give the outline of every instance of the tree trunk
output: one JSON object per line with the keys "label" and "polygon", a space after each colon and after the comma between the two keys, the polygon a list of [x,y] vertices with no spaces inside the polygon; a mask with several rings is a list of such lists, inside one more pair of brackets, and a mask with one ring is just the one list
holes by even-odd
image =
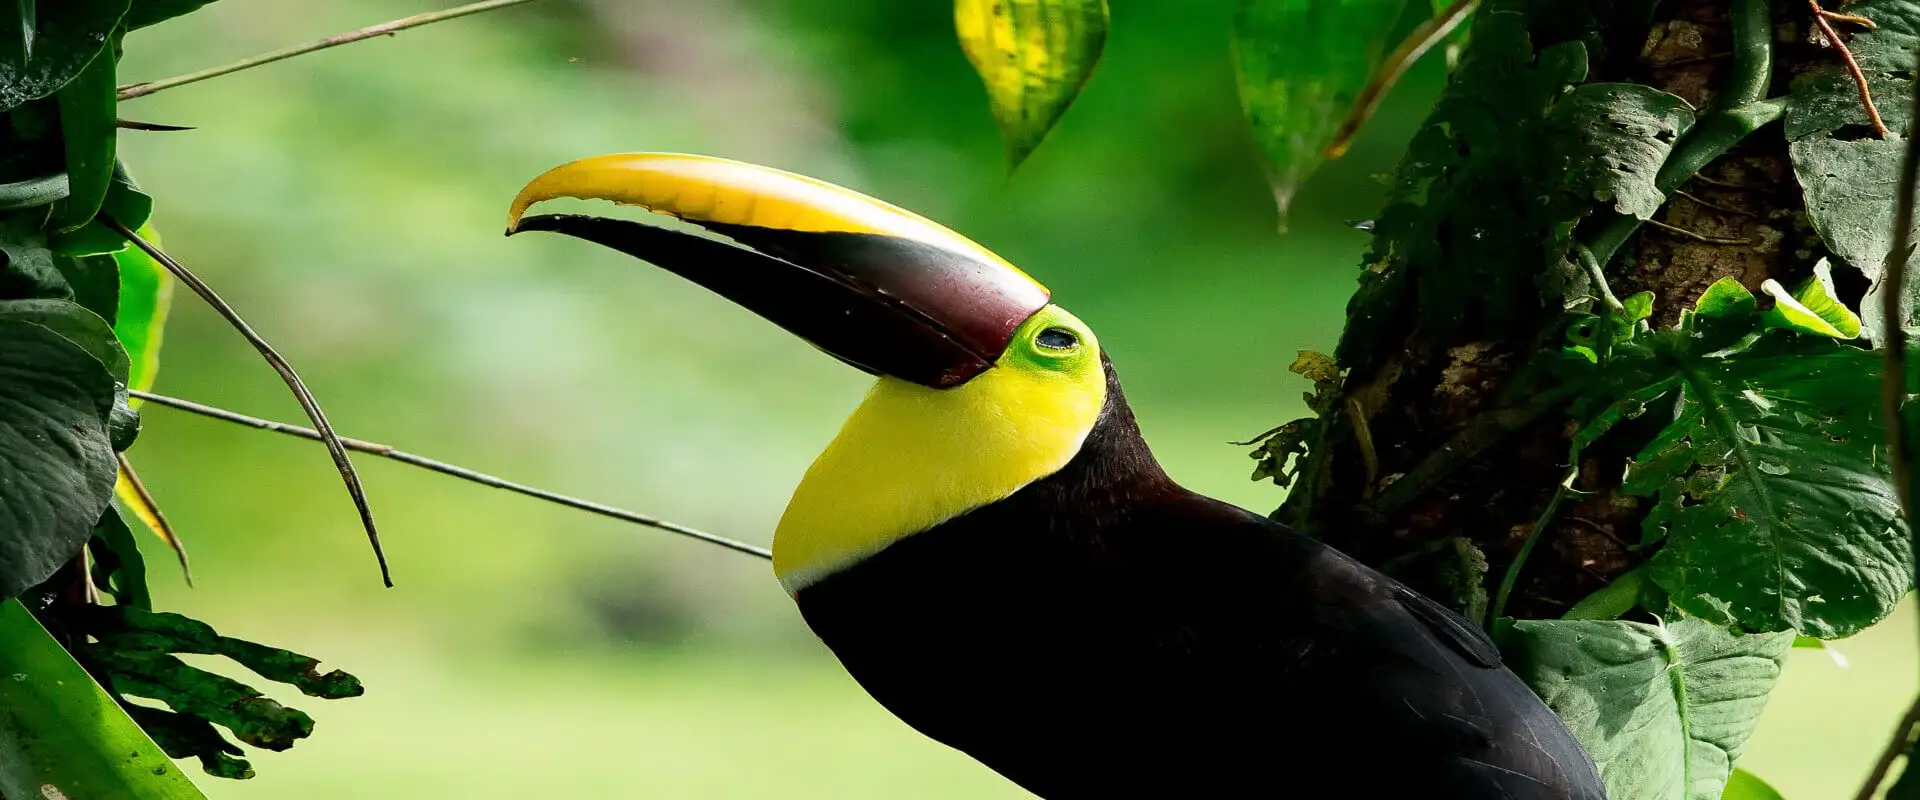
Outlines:
{"label": "tree trunk", "polygon": [[[1290,499],[1274,514],[1482,621],[1503,577],[1531,535],[1539,534],[1503,613],[1520,618],[1553,618],[1642,561],[1640,524],[1652,501],[1619,491],[1625,462],[1656,428],[1609,437],[1583,453],[1574,489],[1555,513],[1546,513],[1569,469],[1570,440],[1576,429],[1573,389],[1545,360],[1562,346],[1566,307],[1597,294],[1579,262],[1577,244],[1600,244],[1624,218],[1614,176],[1584,182],[1573,178],[1591,160],[1593,128],[1560,124],[1571,86],[1630,82],[1676,95],[1706,115],[1732,104],[1781,95],[1804,68],[1833,65],[1837,54],[1811,39],[1807,4],[1782,0],[1772,9],[1773,69],[1754,87],[1738,87],[1755,69],[1737,45],[1732,0],[1627,1],[1491,0],[1474,21],[1474,42],[1397,173],[1395,190],[1376,224],[1374,240],[1336,357],[1345,378],[1323,384]],[[1811,232],[1784,138],[1777,126],[1746,138],[1688,179],[1604,266],[1614,296],[1653,291],[1653,325],[1668,328],[1714,281],[1729,275],[1756,292],[1768,278],[1790,285],[1807,277],[1822,245]],[[1684,138],[1640,119],[1624,131],[1664,147]],[[1836,276],[1846,304],[1857,309],[1867,282],[1855,271]]]}

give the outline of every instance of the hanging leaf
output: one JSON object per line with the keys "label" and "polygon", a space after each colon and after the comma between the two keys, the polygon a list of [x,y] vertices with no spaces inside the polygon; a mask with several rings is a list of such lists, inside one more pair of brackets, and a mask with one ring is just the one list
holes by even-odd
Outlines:
{"label": "hanging leaf", "polygon": [[30,100],[52,95],[82,71],[104,47],[129,6],[129,0],[28,0],[14,13],[0,12],[0,111],[6,111]]}
{"label": "hanging leaf", "polygon": [[1106,0],[956,0],[955,9],[956,29],[963,50],[985,83],[994,116],[1002,132],[1013,168],[1017,168],[1058,122],[1093,73],[1104,46],[1109,18]]}
{"label": "hanging leaf", "polygon": [[71,231],[91,221],[105,199],[114,173],[117,135],[116,114],[116,63],[110,48],[102,47],[83,70],[54,95],[60,112],[66,171],[69,181],[69,196],[55,205],[50,227],[58,234]]}
{"label": "hanging leaf", "polygon": [[[1829,50],[1818,66],[1794,79],[1783,123],[1792,163],[1806,203],[1807,218],[1824,245],[1842,264],[1862,272],[1874,286],[1860,303],[1867,339],[1874,339],[1882,328],[1878,288],[1896,226],[1891,198],[1897,185],[1912,108],[1913,53],[1920,48],[1920,33],[1913,22],[1920,19],[1920,5],[1910,0],[1864,0],[1846,5],[1844,11],[1880,22],[1876,28],[1855,28],[1847,43],[1868,83],[1884,121],[1895,136],[1883,139],[1872,132],[1856,85],[1841,59]],[[1914,321],[1912,297],[1905,299],[1908,325]]]}
{"label": "hanging leaf", "polygon": [[142,800],[205,800],[200,792],[147,735],[17,600],[0,603],[0,661],[0,730],[0,796],[24,798],[138,798]]}
{"label": "hanging leaf", "polygon": [[1558,714],[1598,764],[1609,797],[1639,800],[1717,800],[1728,782],[1733,765],[1759,719],[1793,636],[1785,633],[1739,635],[1706,621],[1683,617],[1662,626],[1620,621],[1554,620],[1517,620],[1501,627],[1500,640],[1510,666]]}
{"label": "hanging leaf", "polygon": [[1736,768],[1727,783],[1725,790],[1721,796],[1721,800],[1784,800],[1781,794],[1765,781],[1747,770]]}
{"label": "hanging leaf", "polygon": [[[113,255],[119,274],[118,312],[114,320],[114,331],[124,347],[131,363],[128,384],[130,388],[144,391],[152,388],[159,363],[159,354],[174,287],[174,279],[164,266],[136,247],[128,247]],[[151,223],[138,228],[136,233],[159,247],[162,237]]]}
{"label": "hanging leaf", "polygon": [[1354,102],[1384,60],[1386,44],[1405,7],[1407,0],[1241,0],[1234,22],[1232,46],[1241,103],[1267,161],[1270,184],[1283,227],[1293,195],[1324,160],[1323,150],[1336,134]]}

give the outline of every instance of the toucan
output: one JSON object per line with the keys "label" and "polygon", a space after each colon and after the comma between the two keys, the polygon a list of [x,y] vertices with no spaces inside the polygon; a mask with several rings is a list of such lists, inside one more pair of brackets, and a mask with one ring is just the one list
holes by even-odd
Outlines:
{"label": "toucan", "polygon": [[[1595,764],[1553,712],[1507,667],[1491,639],[1455,612],[1324,544],[1266,517],[1190,491],[1170,479],[1146,444],[1093,328],[1052,301],[1048,289],[994,253],[932,220],[840,186],[768,167],[706,156],[638,152],[584,158],[540,174],[512,201],[508,233],[552,231],[628,253],[722,295],[877,380],[798,484],[774,532],[772,568],[808,625],[871,696],[915,730],[965,753],[1041,798],[1238,797],[1604,800]],[[559,197],[608,200],[681,220],[681,226],[577,214],[525,215],[531,204]]]}

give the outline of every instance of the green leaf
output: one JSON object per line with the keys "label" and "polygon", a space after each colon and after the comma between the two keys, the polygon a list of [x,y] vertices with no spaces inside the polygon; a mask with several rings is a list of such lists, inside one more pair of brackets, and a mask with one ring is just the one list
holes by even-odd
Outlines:
{"label": "green leaf", "polygon": [[0,452],[7,456],[0,460],[0,597],[10,598],[43,581],[79,552],[109,501],[117,472],[107,423],[115,403],[116,380],[93,354],[55,330],[5,313],[15,303],[0,303]]}
{"label": "green leaf", "polygon": [[1796,631],[1825,639],[1849,636],[1882,619],[1911,585],[1912,555],[1885,460],[1880,454],[1878,355],[1832,341],[1776,332],[1751,349],[1723,356],[1697,355],[1677,347],[1642,379],[1647,381],[1600,416],[1615,419],[1673,390],[1679,403],[1675,418],[1631,460],[1622,491],[1658,499],[1643,523],[1643,540],[1666,542],[1650,563],[1652,580],[1671,594],[1672,603],[1691,614],[1752,631]]}
{"label": "green leaf", "polygon": [[[1873,339],[1882,328],[1878,287],[1896,225],[1892,203],[1912,112],[1913,53],[1920,48],[1920,3],[1915,0],[1861,0],[1846,6],[1846,12],[1879,21],[1878,28],[1848,27],[1848,46],[1866,77],[1884,123],[1896,135],[1883,140],[1872,132],[1856,86],[1842,61],[1830,49],[1816,67],[1793,80],[1784,122],[1792,163],[1805,200],[1808,219],[1824,245],[1840,262],[1862,272],[1874,287],[1860,303],[1867,338]],[[1913,297],[1905,298],[1906,325],[1913,322]]]}
{"label": "green leaf", "polygon": [[20,9],[34,13],[0,14],[0,112],[31,100],[52,95],[82,71],[105,46],[129,6],[129,0],[37,0],[30,5],[22,4]]}
{"label": "green leaf", "polygon": [[1757,723],[1792,638],[1792,634],[1736,634],[1706,621],[1683,617],[1662,626],[1619,621],[1521,620],[1502,627],[1500,639],[1512,669],[1558,714],[1598,764],[1609,797],[1639,800],[1712,800],[1719,798],[1744,744]]}
{"label": "green leaf", "polygon": [[57,233],[69,232],[91,221],[105,199],[114,174],[117,133],[116,110],[116,66],[114,57],[107,47],[102,49],[79,74],[55,94],[60,115],[66,170],[69,180],[69,196],[55,205],[50,227]]}
{"label": "green leaf", "polygon": [[1648,581],[1647,570],[1640,566],[1623,574],[1578,602],[1563,615],[1562,619],[1573,620],[1614,620],[1625,614],[1639,604],[1642,593]]}
{"label": "green leaf", "polygon": [[[109,217],[136,231],[151,218],[153,199],[141,190],[126,169],[124,163],[115,163],[107,193],[99,210],[102,215]],[[118,253],[133,247],[128,240],[96,218],[76,230],[51,237],[50,245],[59,255],[84,256]]]}
{"label": "green leaf", "polygon": [[1776,280],[1768,279],[1762,288],[1775,299],[1775,306],[1766,313],[1764,321],[1765,327],[1796,330],[1839,339],[1855,339],[1861,334],[1861,320],[1836,297],[1828,261],[1822,258],[1814,267],[1814,275],[1790,294]]}
{"label": "green leaf", "polygon": [[[112,256],[117,265],[119,278],[118,311],[114,321],[114,331],[124,347],[130,362],[128,388],[145,391],[152,387],[159,364],[158,359],[175,280],[164,266],[137,247],[129,247]],[[159,246],[162,240],[157,230],[149,223],[136,231],[141,237]]]}
{"label": "green leaf", "polygon": [[156,24],[172,18],[190,13],[210,4],[215,0],[133,0],[123,21],[126,28],[131,31]]}
{"label": "green leaf", "polygon": [[1546,124],[1562,134],[1549,139],[1555,150],[1547,156],[1564,164],[1561,180],[1566,187],[1599,202],[1611,204],[1619,213],[1647,220],[1666,199],[1654,184],[1656,175],[1676,140],[1693,125],[1695,115],[1692,106],[1677,96],[1644,85],[1624,83],[1596,83],[1579,86],[1552,108]]}
{"label": "green leaf", "polygon": [[1783,796],[1769,784],[1746,769],[1735,768],[1721,796],[1722,800],[1784,800]]}
{"label": "green leaf", "polygon": [[65,198],[70,194],[68,177],[64,171],[36,178],[0,184],[0,211],[43,206]]}
{"label": "green leaf", "polygon": [[1622,301],[1624,322],[1630,325],[1650,318],[1653,310],[1655,297],[1654,293],[1650,291],[1641,291],[1629,296]]}
{"label": "green leaf", "polygon": [[992,109],[1008,148],[1011,166],[1015,168],[1037,147],[1070,106],[1092,74],[1105,44],[1109,16],[1106,0],[956,0],[955,9],[956,28],[962,48],[984,82]]}
{"label": "green leaf", "polygon": [[130,800],[204,800],[204,796],[119,706],[17,600],[0,603],[0,677],[0,749],[0,796],[26,798],[122,798]]}
{"label": "green leaf", "polygon": [[1269,177],[1279,214],[1284,222],[1293,195],[1324,160],[1324,148],[1330,143],[1357,97],[1384,60],[1387,42],[1406,6],[1406,0],[1241,0],[1234,22],[1231,43],[1242,106],[1269,165]]}
{"label": "green leaf", "polygon": [[117,510],[110,505],[93,531],[93,537],[106,548],[112,563],[106,558],[96,558],[95,585],[111,594],[117,604],[151,611],[151,597],[146,578],[145,562],[129,527]]}
{"label": "green leaf", "polygon": [[1753,294],[1730,275],[1719,279],[1710,286],[1696,302],[1694,313],[1701,317],[1716,318],[1745,318],[1757,313],[1757,302]]}
{"label": "green leaf", "polygon": [[71,299],[75,294],[56,265],[56,257],[48,247],[46,237],[40,226],[43,216],[32,213],[0,216],[0,300],[20,298],[52,298]]}

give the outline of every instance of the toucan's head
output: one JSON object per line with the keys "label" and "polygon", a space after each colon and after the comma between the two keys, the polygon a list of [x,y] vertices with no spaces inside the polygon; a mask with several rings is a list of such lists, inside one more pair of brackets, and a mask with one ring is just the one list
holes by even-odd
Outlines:
{"label": "toucan's head", "polygon": [[[766,167],[702,156],[641,153],[592,157],[553,168],[526,186],[512,204],[508,232],[554,231],[608,246],[663,267],[742,305],[844,362],[878,376],[876,385],[800,483],[775,534],[774,568],[784,585],[795,592],[908,536],[1006,496],[1068,464],[1095,426],[1106,398],[1106,380],[1097,338],[1082,321],[1053,304],[1045,287],[985,248],[928,219],[842,187]],[[610,200],[685,220],[730,241],[628,220],[576,215],[523,215],[531,204],[558,197]]]}

